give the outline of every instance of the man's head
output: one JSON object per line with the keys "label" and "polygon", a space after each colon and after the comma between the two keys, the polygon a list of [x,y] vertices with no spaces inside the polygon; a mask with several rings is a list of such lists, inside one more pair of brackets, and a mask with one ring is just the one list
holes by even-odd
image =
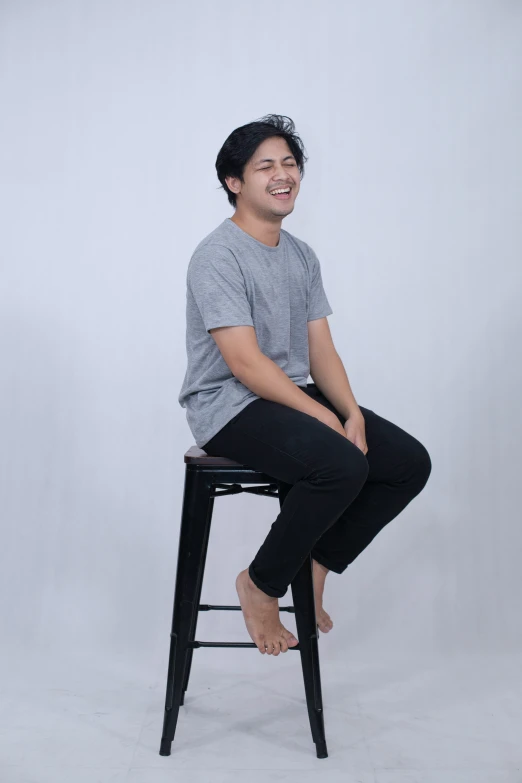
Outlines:
{"label": "man's head", "polygon": [[[294,131],[294,124],[290,118],[278,115],[268,115],[262,119],[237,128],[229,136],[217,156],[216,165],[217,176],[227,194],[229,203],[239,212],[254,214],[259,218],[267,220],[282,219],[293,211],[295,200],[300,188],[300,181],[304,174],[304,164],[307,159],[301,139]],[[291,187],[289,196],[278,197],[270,193],[273,189]]]}

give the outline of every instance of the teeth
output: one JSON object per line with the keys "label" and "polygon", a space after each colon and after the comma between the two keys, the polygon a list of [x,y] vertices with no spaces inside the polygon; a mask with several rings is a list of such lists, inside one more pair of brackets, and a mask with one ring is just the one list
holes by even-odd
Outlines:
{"label": "teeth", "polygon": [[290,192],[290,188],[285,188],[287,189],[279,189],[272,191],[271,190],[271,194],[287,193]]}

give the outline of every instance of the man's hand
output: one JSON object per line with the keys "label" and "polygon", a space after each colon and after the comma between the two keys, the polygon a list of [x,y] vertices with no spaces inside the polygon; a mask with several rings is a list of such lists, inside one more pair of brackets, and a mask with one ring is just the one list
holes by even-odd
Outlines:
{"label": "man's hand", "polygon": [[359,410],[351,413],[348,419],[343,426],[337,415],[325,406],[319,406],[322,408],[317,416],[321,421],[343,435],[363,451],[365,455],[368,451],[365,433],[365,421],[362,412]]}
{"label": "man's hand", "polygon": [[344,424],[344,429],[346,436],[351,442],[362,450],[365,455],[369,451],[366,443],[365,426],[365,421],[362,413],[360,410],[351,414]]}

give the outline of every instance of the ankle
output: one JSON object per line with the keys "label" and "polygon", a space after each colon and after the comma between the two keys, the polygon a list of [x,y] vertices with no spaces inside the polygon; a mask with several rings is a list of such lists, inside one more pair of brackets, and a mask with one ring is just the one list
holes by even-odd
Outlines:
{"label": "ankle", "polygon": [[263,602],[270,603],[278,602],[278,599],[267,594],[259,588],[257,586],[253,581],[250,576],[247,568],[244,573],[245,573],[246,577],[245,581],[248,589],[256,598],[263,601]]}

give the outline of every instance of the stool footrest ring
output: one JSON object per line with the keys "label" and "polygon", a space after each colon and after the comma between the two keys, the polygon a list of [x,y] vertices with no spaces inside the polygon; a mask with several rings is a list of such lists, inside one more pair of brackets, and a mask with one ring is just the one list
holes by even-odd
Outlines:
{"label": "stool footrest ring", "polygon": [[[198,611],[224,610],[231,611],[241,611],[241,606],[218,605],[204,604],[199,604]],[[285,611],[295,613],[295,608],[292,606],[287,606],[285,607],[279,607],[279,611]]]}
{"label": "stool footrest ring", "polygon": [[[195,649],[205,647],[220,647],[243,648],[257,648],[256,644],[252,642],[206,642],[195,641],[187,643],[187,648]],[[290,650],[300,650],[299,643],[296,646],[287,648]]]}

